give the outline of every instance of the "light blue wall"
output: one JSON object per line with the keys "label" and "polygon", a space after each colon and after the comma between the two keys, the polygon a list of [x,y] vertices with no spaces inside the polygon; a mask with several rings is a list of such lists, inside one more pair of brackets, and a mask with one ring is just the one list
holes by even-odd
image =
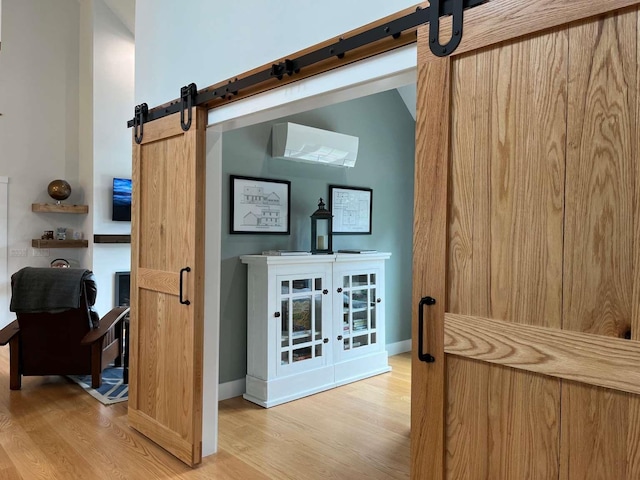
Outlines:
{"label": "light blue wall", "polygon": [[[310,216],[317,207],[318,198],[327,199],[329,184],[369,187],[373,189],[372,235],[334,236],[334,250],[344,248],[368,248],[391,252],[392,256],[386,266],[386,322],[387,344],[411,339],[411,273],[414,143],[415,123],[397,92],[393,90],[375,95],[307,112],[282,119],[225,133],[223,137],[223,184],[221,292],[220,357],[220,383],[244,378],[246,374],[246,266],[240,263],[239,255],[257,253],[269,249],[291,249],[308,250],[310,246]],[[229,235],[229,178],[231,174],[291,181],[291,235]],[[355,136],[360,138],[358,159],[354,168],[341,168],[307,164],[271,158],[271,125],[283,120]]]}

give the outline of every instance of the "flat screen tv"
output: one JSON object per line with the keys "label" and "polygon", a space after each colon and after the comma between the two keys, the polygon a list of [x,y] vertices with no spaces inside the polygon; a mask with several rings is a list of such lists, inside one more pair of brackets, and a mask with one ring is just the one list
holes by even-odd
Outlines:
{"label": "flat screen tv", "polygon": [[113,178],[112,211],[112,221],[131,221],[131,203],[132,183],[131,179],[121,178]]}
{"label": "flat screen tv", "polygon": [[114,295],[115,297],[114,302],[115,306],[130,306],[130,271],[123,271],[121,272],[115,272],[115,282]]}

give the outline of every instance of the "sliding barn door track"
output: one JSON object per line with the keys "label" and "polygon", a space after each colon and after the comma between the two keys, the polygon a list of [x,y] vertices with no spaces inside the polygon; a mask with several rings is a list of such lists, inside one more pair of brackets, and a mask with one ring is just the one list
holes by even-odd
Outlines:
{"label": "sliding barn door track", "polygon": [[[150,110],[145,102],[135,107],[134,118],[128,121],[127,126],[134,128],[134,137],[137,144],[142,142],[144,123],[159,119],[181,111],[181,126],[186,132],[191,126],[191,107],[196,106],[214,108],[240,98],[262,92],[289,82],[302,79],[329,69],[415,42],[415,34],[419,26],[429,24],[429,45],[432,53],[437,56],[447,56],[454,52],[462,39],[463,11],[478,6],[489,0],[432,0],[429,7],[423,8],[419,7],[412,13],[382,23],[349,36],[346,35],[310,51],[278,62],[249,73],[206,88],[199,91],[194,83],[180,89],[180,98]],[[452,16],[450,40],[444,45],[440,43],[440,28],[441,18]],[[370,47],[370,51],[354,54],[365,47]],[[330,65],[332,59],[341,61],[336,65]],[[379,45],[385,40],[391,44]],[[353,53],[353,59],[349,58],[349,53]]]}

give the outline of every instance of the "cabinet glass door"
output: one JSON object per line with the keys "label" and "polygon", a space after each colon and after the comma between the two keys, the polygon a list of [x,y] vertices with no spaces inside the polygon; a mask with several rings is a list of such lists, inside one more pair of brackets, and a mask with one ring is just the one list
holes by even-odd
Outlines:
{"label": "cabinet glass door", "polygon": [[327,344],[325,340],[323,322],[323,302],[327,296],[324,277],[312,275],[308,277],[292,276],[278,276],[278,303],[280,307],[280,315],[278,333],[279,340],[278,375],[289,373],[299,368],[309,368],[313,362],[320,365],[325,363],[326,351]]}
{"label": "cabinet glass door", "polygon": [[377,273],[373,272],[368,273],[348,274],[341,276],[341,286],[338,291],[342,296],[341,301],[342,323],[341,342],[339,349],[343,352],[354,351],[377,345],[377,319],[376,315],[377,303],[380,301],[376,295],[376,287]]}

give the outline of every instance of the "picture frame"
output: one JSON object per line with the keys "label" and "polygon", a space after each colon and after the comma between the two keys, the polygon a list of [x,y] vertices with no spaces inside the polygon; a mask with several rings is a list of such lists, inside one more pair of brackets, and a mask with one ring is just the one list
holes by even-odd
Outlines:
{"label": "picture frame", "polygon": [[290,235],[291,181],[234,175],[230,175],[230,234],[263,234]]}
{"label": "picture frame", "polygon": [[372,197],[373,193],[371,188],[334,185],[329,185],[329,209],[333,216],[332,230],[334,235],[372,234]]}

